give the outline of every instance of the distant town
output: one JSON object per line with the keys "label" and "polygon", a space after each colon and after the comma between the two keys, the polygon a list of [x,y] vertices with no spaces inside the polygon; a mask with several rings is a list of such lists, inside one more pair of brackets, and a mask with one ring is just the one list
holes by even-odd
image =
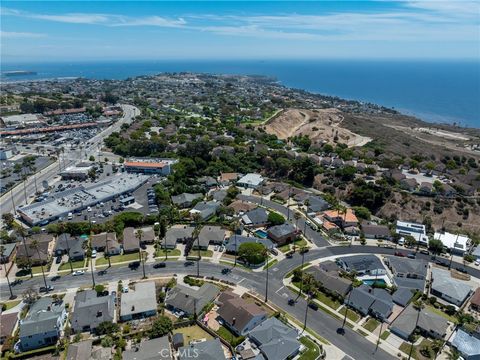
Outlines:
{"label": "distant town", "polygon": [[480,130],[430,124],[381,106],[286,88],[269,77],[173,73],[117,80],[70,79],[3,83],[0,98],[1,245],[0,339],[2,358],[9,359],[237,359],[254,360],[373,359],[478,359],[480,347]]}

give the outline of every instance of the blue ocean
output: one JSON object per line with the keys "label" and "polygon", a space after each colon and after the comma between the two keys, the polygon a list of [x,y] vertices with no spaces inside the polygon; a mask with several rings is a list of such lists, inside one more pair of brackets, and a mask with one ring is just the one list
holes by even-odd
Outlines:
{"label": "blue ocean", "polygon": [[2,64],[2,71],[20,70],[35,71],[36,75],[8,77],[2,76],[2,81],[16,81],[38,79],[73,77],[80,77],[100,79],[123,79],[134,76],[155,74],[162,72],[195,72],[252,75],[266,75],[274,77],[283,85],[318,93],[374,103],[395,109],[407,114],[411,114],[427,121],[443,123],[454,123],[464,126],[480,128],[480,63],[473,61],[369,61],[347,60],[300,60],[230,61],[185,61],[152,61],[57,63]]}

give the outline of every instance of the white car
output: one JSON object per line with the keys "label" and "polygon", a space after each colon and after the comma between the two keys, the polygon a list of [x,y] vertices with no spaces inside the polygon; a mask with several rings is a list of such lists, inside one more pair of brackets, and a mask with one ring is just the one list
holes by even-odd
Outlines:
{"label": "white car", "polygon": [[91,257],[92,258],[96,258],[97,254],[97,251],[96,250],[92,250]]}
{"label": "white car", "polygon": [[73,276],[78,276],[86,274],[84,273],[86,272],[82,270],[78,270],[72,273]]}

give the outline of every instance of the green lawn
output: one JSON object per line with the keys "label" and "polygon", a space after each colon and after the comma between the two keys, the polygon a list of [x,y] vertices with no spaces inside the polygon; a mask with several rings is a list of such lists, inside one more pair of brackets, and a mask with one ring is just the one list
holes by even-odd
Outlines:
{"label": "green lawn", "polygon": [[290,245],[288,244],[281,246],[276,249],[279,250],[283,253],[285,253],[289,251],[290,251]]}
{"label": "green lawn", "polygon": [[[307,241],[304,239],[298,239],[300,240],[295,241],[295,246],[297,250],[300,249],[300,248],[308,245]],[[293,241],[292,243],[292,249],[293,247]]]}
{"label": "green lawn", "polygon": [[242,336],[238,337],[230,331],[230,330],[223,326],[219,326],[221,327],[216,331],[219,336],[234,346],[235,346],[241,342],[241,341],[244,337]]}
{"label": "green lawn", "polygon": [[197,325],[193,325],[193,326],[184,327],[176,329],[172,332],[177,333],[182,333],[184,336],[184,343],[186,344],[190,343],[191,340],[205,339],[209,340],[213,338],[212,336]]}
{"label": "green lawn", "polygon": [[[181,251],[178,249],[167,249],[167,252],[168,256],[177,257],[181,256]],[[165,249],[160,249],[156,251],[155,256],[156,257],[165,257]]]}
{"label": "green lawn", "polygon": [[299,339],[302,344],[306,347],[306,350],[300,355],[299,360],[314,360],[318,358],[320,354],[320,351],[318,346],[311,340],[308,337],[304,336]]}
{"label": "green lawn", "polygon": [[[334,300],[328,296],[324,293],[319,290],[317,292],[317,296],[316,298],[326,305],[336,310],[337,309],[341,306],[340,302]],[[294,285],[298,288],[300,288],[301,283],[299,282],[293,282],[293,286]]]}
{"label": "green lawn", "polygon": [[[73,268],[76,269],[85,267],[85,261],[75,261],[71,263]],[[70,264],[67,262],[61,264],[58,269],[60,271],[66,270],[70,270]]]}
{"label": "green lawn", "polygon": [[18,305],[22,300],[13,300],[15,301],[11,301],[5,302],[5,306],[6,306],[5,310],[8,310]]}
{"label": "green lawn", "polygon": [[[139,260],[139,256],[138,253],[132,253],[130,254],[118,255],[110,257],[111,264],[115,263],[131,261]],[[103,257],[102,258],[98,258],[95,263],[96,266],[101,265],[108,265],[108,259]]]}
{"label": "green lawn", "polygon": [[370,318],[364,325],[363,323],[363,328],[364,328],[369,331],[372,332],[377,328],[380,323],[376,319],[372,318]]}
{"label": "green lawn", "polygon": [[383,340],[385,340],[389,337],[390,333],[388,330],[386,330],[381,334],[380,338]]}
{"label": "green lawn", "polygon": [[438,315],[443,317],[449,321],[455,323],[455,324],[457,323],[457,319],[455,316],[451,316],[436,308],[430,305],[426,305],[426,307],[425,308]]}
{"label": "green lawn", "polygon": [[[404,342],[400,345],[399,349],[406,354],[409,355],[410,351],[411,351],[412,345],[406,342]],[[414,347],[413,351],[412,352],[412,358],[414,359],[418,359],[417,354]]]}
{"label": "green lawn", "polygon": [[[201,250],[200,252],[200,256],[203,257],[212,257],[213,253],[213,251],[211,250]],[[196,249],[192,249],[189,253],[188,256],[191,257],[198,257],[198,252]]]}
{"label": "green lawn", "polygon": [[367,333],[359,328],[358,330],[357,328],[357,332],[361,334],[361,335],[365,337],[368,336],[368,333]]}
{"label": "green lawn", "polygon": [[[360,315],[355,312],[354,310],[350,309],[348,309],[347,318],[355,322],[358,322],[360,319]],[[345,315],[346,310],[347,312],[347,307],[343,306],[339,311],[342,315]]]}

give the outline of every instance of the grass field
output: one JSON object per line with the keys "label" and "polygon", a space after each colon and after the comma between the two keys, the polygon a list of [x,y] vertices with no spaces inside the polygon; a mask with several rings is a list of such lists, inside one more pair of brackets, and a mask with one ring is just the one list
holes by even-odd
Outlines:
{"label": "grass field", "polygon": [[[73,268],[73,269],[77,269],[85,267],[85,261],[74,261],[71,263]],[[68,262],[61,264],[58,269],[60,271],[66,270],[70,270],[70,265]]]}
{"label": "grass field", "polygon": [[439,309],[436,308],[430,305],[426,305],[426,309],[427,309],[436,314],[443,317],[449,321],[455,323],[455,325],[458,321],[456,317],[448,315]]}
{"label": "grass field", "polygon": [[6,306],[5,310],[8,310],[18,305],[22,300],[13,300],[15,301],[11,301],[5,302],[5,306]]}
{"label": "grass field", "polygon": [[[167,249],[167,252],[168,256],[177,257],[181,256],[181,251],[178,249]],[[157,250],[155,254],[155,257],[165,257],[165,250],[163,249],[159,249],[161,250]]]}
{"label": "grass field", "polygon": [[[360,319],[360,315],[356,313],[356,312],[351,309],[348,309],[347,317],[349,319],[355,322],[358,322]],[[345,313],[347,310],[347,309],[344,305],[339,311],[342,315],[345,315]]]}
{"label": "grass field", "polygon": [[228,342],[233,345],[238,344],[239,340],[240,340],[243,338],[242,336],[238,337],[230,331],[230,330],[223,326],[220,326],[218,330],[216,331],[219,336]]}
{"label": "grass field", "polygon": [[[412,346],[412,345],[406,342],[404,342],[400,345],[399,349],[403,352],[408,355],[410,353]],[[415,349],[415,347],[412,352],[412,358],[414,359],[418,359]]]}
{"label": "grass field", "polygon": [[[132,254],[118,255],[110,257],[110,260],[112,264],[117,263],[130,261],[134,261],[139,259],[139,257],[138,253],[130,253]],[[98,258],[95,263],[95,265],[106,265],[108,264],[108,260],[109,259],[101,257],[103,258]]]}
{"label": "grass field", "polygon": [[[201,250],[200,253],[201,257],[212,257],[213,253],[213,251],[211,250]],[[193,249],[189,252],[188,256],[191,257],[198,257],[198,251]]]}
{"label": "grass field", "polygon": [[[340,302],[336,301],[329,297],[324,293],[319,290],[317,292],[317,296],[316,298],[326,305],[336,310],[337,309],[341,306]],[[294,285],[298,288],[300,288],[301,283],[299,282],[293,282],[293,286]]]}
{"label": "grass field", "polygon": [[318,346],[312,341],[308,338],[304,336],[299,339],[299,340],[306,348],[306,350],[300,355],[299,360],[314,360],[318,358],[320,354],[320,351]]}
{"label": "grass field", "polygon": [[205,339],[209,340],[213,338],[213,337],[197,325],[192,325],[194,326],[191,326],[180,328],[174,330],[173,333],[182,333],[184,337],[184,343],[186,344],[190,343],[191,340]]}
{"label": "grass field", "polygon": [[377,328],[380,323],[376,319],[372,318],[370,318],[364,325],[363,323],[363,328],[364,328],[369,331],[372,332]]}
{"label": "grass field", "polygon": [[389,336],[390,334],[391,333],[387,330],[383,332],[380,337],[382,340],[386,340]]}

